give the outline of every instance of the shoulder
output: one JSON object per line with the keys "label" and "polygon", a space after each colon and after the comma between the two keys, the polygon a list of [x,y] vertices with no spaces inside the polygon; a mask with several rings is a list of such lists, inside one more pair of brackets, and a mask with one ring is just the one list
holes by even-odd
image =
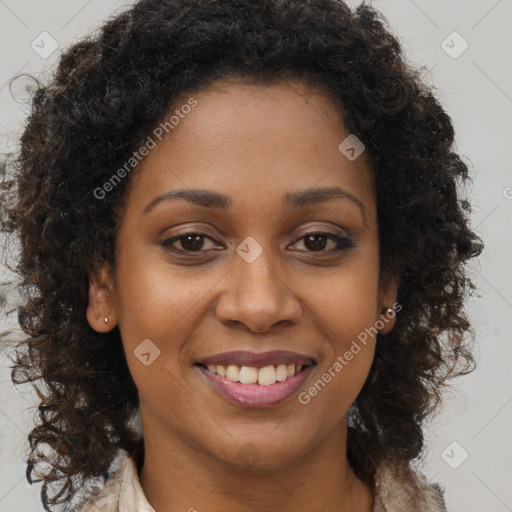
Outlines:
{"label": "shoulder", "polygon": [[155,512],[145,497],[138,476],[135,460],[122,450],[119,455],[113,463],[110,469],[108,478],[102,487],[93,490],[75,512]]}
{"label": "shoulder", "polygon": [[382,463],[376,472],[375,481],[375,500],[373,512],[447,512],[444,497],[444,489],[437,483],[428,483],[424,475],[414,470],[408,465],[395,465],[391,463]]}

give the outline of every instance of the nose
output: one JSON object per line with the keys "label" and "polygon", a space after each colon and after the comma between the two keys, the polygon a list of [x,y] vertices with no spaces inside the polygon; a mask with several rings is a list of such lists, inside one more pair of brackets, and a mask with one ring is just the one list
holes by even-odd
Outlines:
{"label": "nose", "polygon": [[223,281],[225,288],[218,299],[216,307],[216,315],[219,320],[229,326],[237,326],[250,331],[260,333],[265,333],[275,325],[282,323],[296,324],[301,321],[302,309],[299,300],[294,290],[293,282],[288,282],[283,272],[280,273],[272,268],[270,259],[265,256],[269,251],[264,250],[257,259],[249,263],[241,258],[237,257],[234,264],[234,268],[228,273]]}

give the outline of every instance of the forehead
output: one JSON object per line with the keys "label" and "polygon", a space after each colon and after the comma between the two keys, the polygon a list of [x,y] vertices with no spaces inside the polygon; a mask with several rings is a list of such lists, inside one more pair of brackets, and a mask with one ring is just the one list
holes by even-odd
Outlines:
{"label": "forehead", "polygon": [[[345,126],[341,114],[328,93],[299,80],[278,82],[267,85],[255,85],[232,79],[215,82],[201,91],[184,94],[176,101],[163,121],[168,121],[174,115],[172,128],[160,140],[154,136],[155,146],[140,164],[133,178],[131,195],[133,200],[141,200],[169,189],[197,188],[218,190],[233,197],[234,201],[282,199],[283,194],[299,188],[341,186],[368,203],[374,200],[373,175],[369,161],[364,152],[355,161],[350,161],[338,148],[349,134]],[[182,109],[192,98],[195,104],[192,108]]]}

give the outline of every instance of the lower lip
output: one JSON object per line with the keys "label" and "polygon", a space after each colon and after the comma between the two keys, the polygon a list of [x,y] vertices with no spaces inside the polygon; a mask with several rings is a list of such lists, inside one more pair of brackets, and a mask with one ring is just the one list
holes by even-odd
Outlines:
{"label": "lower lip", "polygon": [[309,366],[296,375],[283,381],[278,381],[272,385],[244,384],[236,382],[212,373],[202,366],[198,366],[199,369],[206,378],[208,382],[220,395],[239,406],[257,408],[277,406],[281,404],[295,394],[301,387],[313,369],[313,366]]}

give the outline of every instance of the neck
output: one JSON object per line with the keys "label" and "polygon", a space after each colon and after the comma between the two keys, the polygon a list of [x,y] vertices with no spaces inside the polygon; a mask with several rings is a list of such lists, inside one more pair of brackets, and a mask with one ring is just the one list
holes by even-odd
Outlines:
{"label": "neck", "polygon": [[[229,464],[207,453],[202,453],[195,447],[175,437],[169,439],[169,433],[144,437],[145,455],[139,477],[144,494],[156,512],[172,512],[183,510],[200,512],[205,510],[231,512],[242,510],[253,512],[264,512],[276,510],[283,512],[296,512],[301,509],[313,512],[372,512],[373,498],[370,488],[356,477],[348,462],[346,452],[346,420],[321,444],[313,448],[305,455],[271,470],[259,468],[257,464],[250,466]],[[158,434],[154,426],[148,431]]]}

